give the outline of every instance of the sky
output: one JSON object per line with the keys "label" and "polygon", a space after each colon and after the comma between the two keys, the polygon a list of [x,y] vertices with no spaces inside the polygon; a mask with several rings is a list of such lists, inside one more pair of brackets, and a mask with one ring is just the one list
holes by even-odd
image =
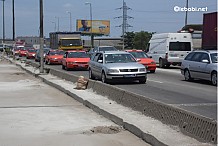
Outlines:
{"label": "sky", "polygon": [[[89,5],[85,5],[86,2],[90,2],[92,6],[92,14],[93,20],[110,20],[110,35],[107,37],[120,37],[122,33],[122,28],[116,26],[122,25],[122,19],[114,19],[115,17],[122,16],[122,10],[116,9],[122,7],[123,0],[43,0],[44,10],[44,35],[49,38],[49,32],[53,32],[55,29],[55,22],[56,24],[56,30],[58,26],[58,17],[59,19],[59,31],[70,31],[70,15],[67,11],[71,12],[72,20],[72,28],[74,32],[76,29],[76,19],[85,19],[90,20],[90,9]],[[169,32],[176,32],[184,26],[185,22],[185,11],[175,12],[174,9],[177,6],[182,8],[186,6],[186,0],[125,0],[128,7],[131,8],[128,12],[128,16],[134,17],[128,20],[129,25],[134,26],[128,29],[129,32],[133,31],[135,32],[144,31],[160,33]],[[15,36],[39,36],[39,24],[40,20],[39,13],[39,0],[15,0]],[[189,0],[189,7],[203,8],[207,8],[207,11],[193,12],[188,12],[188,24],[202,24],[203,20],[203,14],[217,11],[217,0]],[[12,38],[13,34],[12,23],[12,0],[5,0],[5,38]],[[3,31],[2,22],[3,14],[2,10],[3,2],[0,0],[0,38],[2,38]]]}

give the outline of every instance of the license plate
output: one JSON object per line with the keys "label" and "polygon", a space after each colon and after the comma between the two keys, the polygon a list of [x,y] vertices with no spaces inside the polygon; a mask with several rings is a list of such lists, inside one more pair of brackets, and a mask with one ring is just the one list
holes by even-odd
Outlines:
{"label": "license plate", "polygon": [[133,74],[129,74],[131,75],[124,75],[124,77],[135,77],[137,75]]}

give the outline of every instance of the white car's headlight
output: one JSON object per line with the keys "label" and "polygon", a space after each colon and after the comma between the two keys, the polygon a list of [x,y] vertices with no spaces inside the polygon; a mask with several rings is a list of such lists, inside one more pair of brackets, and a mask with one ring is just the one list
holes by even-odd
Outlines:
{"label": "white car's headlight", "polygon": [[119,70],[117,69],[108,69],[108,73],[119,73]]}
{"label": "white car's headlight", "polygon": [[139,72],[145,72],[147,70],[144,68],[139,68]]}

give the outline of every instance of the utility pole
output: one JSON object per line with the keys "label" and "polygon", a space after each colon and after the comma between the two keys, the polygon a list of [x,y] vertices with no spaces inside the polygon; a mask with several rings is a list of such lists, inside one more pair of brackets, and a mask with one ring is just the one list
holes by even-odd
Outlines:
{"label": "utility pole", "polygon": [[12,0],[12,7],[13,21],[13,41],[15,41],[15,15],[14,4],[14,0]]}
{"label": "utility pole", "polygon": [[93,30],[92,26],[93,28],[92,22],[93,24],[92,15],[92,4],[90,2],[86,2],[85,4],[90,6],[90,15],[91,25],[91,29],[90,27],[91,31],[91,47],[94,48],[94,39]]}
{"label": "utility pole", "polygon": [[43,27],[43,0],[40,0],[40,73],[44,73],[44,49],[43,48],[44,44],[44,40]]}
{"label": "utility pole", "polygon": [[123,51],[125,47],[125,37],[124,36],[126,32],[127,32],[129,27],[134,27],[128,24],[128,19],[133,18],[133,17],[128,16],[127,13],[128,10],[130,10],[132,9],[127,6],[125,1],[123,0],[123,6],[121,8],[117,8],[116,10],[121,9],[123,10],[123,15],[118,17],[115,17],[115,19],[118,18],[122,18],[123,19],[123,23],[120,25],[116,27],[122,27],[122,31],[123,45]]}
{"label": "utility pole", "polygon": [[2,43],[6,42],[5,41],[5,19],[4,8],[4,4],[5,0],[1,0],[3,3],[3,10],[2,8],[3,12],[3,29],[2,27],[3,31],[3,33],[2,36],[3,34],[2,39]]}
{"label": "utility pole", "polygon": [[[185,21],[185,25],[186,27],[187,23],[188,11],[186,11]],[[186,8],[188,8],[188,0],[186,0]]]}

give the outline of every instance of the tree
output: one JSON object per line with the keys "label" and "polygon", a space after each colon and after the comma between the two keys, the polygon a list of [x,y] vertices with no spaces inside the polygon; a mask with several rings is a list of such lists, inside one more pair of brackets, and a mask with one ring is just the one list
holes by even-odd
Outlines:
{"label": "tree", "polygon": [[133,32],[126,32],[124,36],[124,39],[125,49],[133,49],[134,45],[134,41],[135,33]]}
{"label": "tree", "polygon": [[146,50],[146,48],[148,44],[148,42],[149,42],[151,38],[153,33],[146,32],[144,31],[140,31],[142,32],[137,32],[135,33],[134,42],[134,47],[135,49]]}

